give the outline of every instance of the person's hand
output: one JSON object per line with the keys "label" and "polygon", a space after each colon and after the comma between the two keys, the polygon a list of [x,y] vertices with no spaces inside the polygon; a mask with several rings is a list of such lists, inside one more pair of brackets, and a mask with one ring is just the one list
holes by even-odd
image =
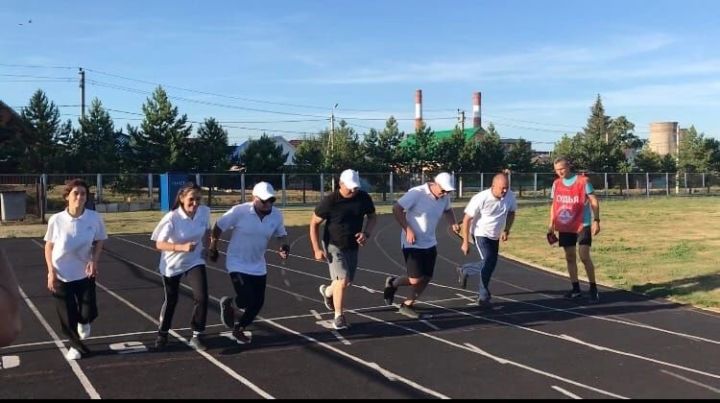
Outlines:
{"label": "person's hand", "polygon": [[410,226],[409,225],[406,229],[406,240],[407,244],[412,245],[415,243],[416,239],[414,232]]}
{"label": "person's hand", "polygon": [[47,276],[47,287],[50,292],[54,293],[56,288],[55,285],[58,280],[54,272],[50,272]]}
{"label": "person's hand", "polygon": [[326,259],[325,252],[321,249],[315,249],[314,252],[314,258],[319,261],[325,261]]}
{"label": "person's hand", "polygon": [[451,224],[451,229],[454,233],[459,234],[460,232],[460,225],[456,223],[452,225]]}
{"label": "person's hand", "polygon": [[365,233],[366,232],[360,232],[356,234],[355,233],[355,237],[357,242],[359,246],[363,246],[367,243],[368,239],[368,238]]}
{"label": "person's hand", "polygon": [[97,262],[96,262],[92,260],[87,263],[85,270],[85,273],[87,278],[95,278],[97,275]]}
{"label": "person's hand", "polygon": [[504,242],[508,240],[509,233],[508,231],[504,231],[501,233],[500,240]]}
{"label": "person's hand", "polygon": [[461,245],[461,250],[463,254],[464,255],[468,255],[469,251],[469,242],[468,242],[465,240],[464,239]]}
{"label": "person's hand", "polygon": [[280,257],[280,258],[284,260],[288,258],[289,254],[289,246],[287,245],[282,245],[279,250],[278,253]]}
{"label": "person's hand", "polygon": [[591,224],[592,235],[594,236],[600,233],[600,222],[598,221],[593,221],[592,226]]}
{"label": "person's hand", "polygon": [[217,247],[212,248],[212,247],[208,249],[207,250],[208,259],[212,262],[217,262],[217,261],[219,257],[219,252],[217,248]]}

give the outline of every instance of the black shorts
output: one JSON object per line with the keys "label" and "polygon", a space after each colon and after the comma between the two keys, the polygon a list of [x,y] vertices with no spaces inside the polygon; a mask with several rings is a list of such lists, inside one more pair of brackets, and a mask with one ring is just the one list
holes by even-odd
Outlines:
{"label": "black shorts", "polygon": [[427,249],[411,248],[403,248],[403,254],[405,259],[408,277],[415,278],[427,277],[432,278],[437,256],[437,250],[435,246]]}
{"label": "black shorts", "polygon": [[577,245],[575,244],[591,246],[592,242],[591,227],[586,225],[579,233],[573,233],[559,232],[559,247],[569,247]]}

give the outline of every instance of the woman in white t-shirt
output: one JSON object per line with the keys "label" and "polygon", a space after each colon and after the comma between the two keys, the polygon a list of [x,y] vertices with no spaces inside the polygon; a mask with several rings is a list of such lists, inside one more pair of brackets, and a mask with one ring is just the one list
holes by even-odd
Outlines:
{"label": "woman in white t-shirt", "polygon": [[160,325],[155,345],[158,350],[164,348],[168,342],[168,336],[179,295],[180,281],[184,276],[192,287],[193,301],[193,312],[191,321],[192,335],[190,345],[199,350],[206,350],[202,337],[206,325],[208,298],[207,277],[205,263],[205,249],[209,242],[210,218],[210,208],[201,204],[201,189],[193,183],[188,183],[179,190],[171,210],[162,218],[151,235],[151,239],[156,242],[156,248],[162,252],[159,265],[159,270],[163,277],[165,300],[160,313]]}
{"label": "woman in white t-shirt", "polygon": [[67,206],[65,210],[50,217],[45,238],[45,259],[48,271],[47,280],[47,288],[51,291],[54,298],[63,333],[68,337],[70,348],[65,357],[70,360],[76,360],[91,352],[82,341],[90,335],[91,324],[98,316],[96,299],[95,280],[98,273],[98,263],[103,243],[107,236],[104,224],[100,215],[92,210],[86,209],[85,205],[89,191],[88,184],[79,179],[73,179],[66,182],[63,193]]}

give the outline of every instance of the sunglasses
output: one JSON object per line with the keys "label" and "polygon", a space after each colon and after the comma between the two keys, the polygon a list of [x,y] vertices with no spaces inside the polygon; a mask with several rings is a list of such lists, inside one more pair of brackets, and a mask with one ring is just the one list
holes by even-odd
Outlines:
{"label": "sunglasses", "polygon": [[275,197],[271,197],[266,200],[262,200],[258,198],[258,201],[259,199],[261,203],[266,204],[271,204],[275,203],[276,199]]}

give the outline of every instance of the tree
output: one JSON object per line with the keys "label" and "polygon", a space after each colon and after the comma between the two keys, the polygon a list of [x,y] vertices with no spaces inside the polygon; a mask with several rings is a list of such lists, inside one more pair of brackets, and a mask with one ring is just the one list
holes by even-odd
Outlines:
{"label": "tree", "polygon": [[434,135],[434,131],[423,122],[422,126],[417,128],[413,136],[408,138],[407,142],[403,144],[401,152],[401,163],[411,171],[418,173],[423,170],[428,168],[433,169],[437,166],[436,152],[436,140]]}
{"label": "tree", "polygon": [[321,138],[324,138],[327,152],[324,161],[324,170],[327,172],[339,172],[345,169],[354,167],[356,169],[364,165],[366,160],[357,134],[353,128],[348,125],[346,121],[341,120],[332,137],[327,130],[321,132]]}
{"label": "tree", "polygon": [[497,131],[494,125],[490,123],[486,132],[479,141],[478,147],[477,158],[478,164],[477,168],[482,172],[498,172],[503,168],[505,159],[505,153],[502,145],[500,141],[500,135]]}
{"label": "tree", "polygon": [[278,172],[282,171],[289,153],[283,153],[283,148],[267,135],[264,132],[258,140],[250,140],[245,150],[240,157],[246,168],[246,172],[253,173],[265,173]]}
{"label": "tree", "polygon": [[710,170],[711,162],[712,152],[704,137],[704,133],[698,134],[693,124],[691,127],[684,132],[680,139],[679,152],[679,161],[678,168],[684,172],[704,172]]}
{"label": "tree", "polygon": [[195,145],[192,149],[192,153],[194,169],[200,172],[214,173],[227,171],[229,166],[228,143],[228,132],[213,118],[208,118],[198,127],[198,137],[194,140]]}
{"label": "tree", "polygon": [[677,170],[677,162],[675,158],[670,154],[667,154],[662,157],[661,156],[660,166],[659,168],[661,172],[676,172]]}
{"label": "tree", "polygon": [[324,155],[322,141],[315,137],[306,138],[306,136],[297,148],[293,158],[293,162],[299,172],[314,173],[321,173],[324,163]]}
{"label": "tree", "polygon": [[505,158],[505,165],[514,172],[530,172],[534,169],[533,158],[533,152],[530,143],[521,138],[519,141],[511,146]]}
{"label": "tree", "polygon": [[661,156],[646,146],[635,156],[635,165],[640,172],[660,172],[662,163]]}
{"label": "tree", "polygon": [[465,146],[466,141],[464,133],[457,125],[449,138],[444,139],[439,142],[436,149],[437,161],[444,169],[453,172],[462,172],[469,166],[468,161],[464,161],[459,158],[460,155]]}
{"label": "tree", "polygon": [[556,143],[555,143],[553,151],[551,155],[553,160],[560,157],[563,157],[567,159],[574,165],[579,158],[579,154],[580,148],[579,143],[582,141],[581,136],[578,132],[574,137],[570,137],[568,134],[564,134],[562,138]]}
{"label": "tree", "polygon": [[64,152],[59,148],[59,143],[69,137],[71,126],[69,121],[61,125],[59,110],[56,105],[50,101],[42,90],[37,90],[30,99],[29,105],[21,109],[21,118],[29,129],[23,140],[25,151],[25,157],[21,162],[21,170],[28,172],[39,173],[53,172],[58,166],[62,165]]}
{"label": "tree", "polygon": [[192,125],[187,125],[187,116],[184,114],[178,118],[178,108],[172,106],[164,89],[160,85],[142,107],[145,116],[139,130],[128,130],[132,137],[132,147],[137,169],[148,172],[165,172],[169,170],[184,170],[189,168],[191,161],[187,158],[189,146],[188,138],[192,131]]}
{"label": "tree", "polygon": [[73,159],[73,167],[80,172],[91,173],[115,173],[119,171],[120,151],[119,138],[122,134],[115,130],[113,122],[108,112],[102,107],[102,103],[97,98],[92,101],[88,116],[79,118],[79,128],[73,131],[72,141]]}

